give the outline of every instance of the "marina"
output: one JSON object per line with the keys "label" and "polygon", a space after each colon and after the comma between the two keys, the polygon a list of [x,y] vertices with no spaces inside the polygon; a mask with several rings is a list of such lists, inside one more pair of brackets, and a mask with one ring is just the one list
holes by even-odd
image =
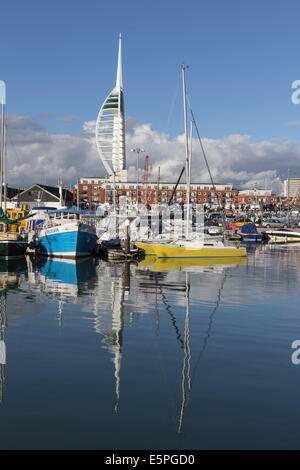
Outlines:
{"label": "marina", "polygon": [[0,102],[0,450],[101,450],[100,463],[137,467],[146,464],[202,464],[202,450],[299,450],[300,331],[299,326],[300,282],[300,121],[293,105],[300,104],[300,81],[288,74],[295,73],[295,54],[289,52],[297,42],[299,6],[251,4],[242,6],[234,1],[184,5],[176,0],[146,4],[135,0],[129,2],[73,4],[68,0],[42,6],[34,0],[17,8],[3,5],[2,36],[8,39],[1,53]]}

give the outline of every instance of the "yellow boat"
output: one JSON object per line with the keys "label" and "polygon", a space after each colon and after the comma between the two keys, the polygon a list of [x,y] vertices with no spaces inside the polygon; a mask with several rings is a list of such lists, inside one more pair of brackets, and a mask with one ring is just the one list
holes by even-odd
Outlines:
{"label": "yellow boat", "polygon": [[245,247],[225,246],[221,241],[212,241],[202,242],[183,240],[177,240],[169,242],[145,241],[136,241],[135,243],[138,248],[144,250],[145,255],[155,256],[158,258],[203,258],[246,257],[247,252]]}
{"label": "yellow boat", "polygon": [[25,228],[26,222],[26,220],[22,220],[18,221],[19,218],[21,218],[25,217],[28,213],[28,211],[24,210],[11,209],[7,209],[6,214],[7,214],[7,218],[11,220],[16,220],[16,224],[17,222],[21,228]]}
{"label": "yellow boat", "polygon": [[[229,257],[233,258],[246,257],[248,253],[244,247],[227,246],[221,241],[215,239],[211,240],[204,240],[203,233],[193,234],[191,229],[193,217],[191,217],[192,213],[192,208],[190,202],[191,186],[190,188],[191,165],[191,150],[189,147],[189,138],[187,134],[188,125],[187,124],[187,107],[185,77],[185,66],[181,66],[183,98],[184,116],[185,142],[185,152],[186,162],[184,167],[186,174],[186,212],[184,216],[185,222],[185,238],[180,239],[164,240],[155,239],[149,240],[138,240],[134,242],[137,248],[144,250],[145,255],[155,256],[159,258],[212,258]],[[173,226],[177,223],[173,217]],[[171,203],[172,197],[169,201],[168,205]],[[181,225],[182,223],[182,215],[181,217]]]}

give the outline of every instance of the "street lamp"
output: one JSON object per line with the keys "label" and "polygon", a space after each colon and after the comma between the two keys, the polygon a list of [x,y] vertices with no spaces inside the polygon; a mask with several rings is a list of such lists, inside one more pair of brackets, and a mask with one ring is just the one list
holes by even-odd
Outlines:
{"label": "street lamp", "polygon": [[278,175],[276,179],[278,183],[278,189],[279,205],[279,211],[281,217],[282,200],[281,197],[281,191],[282,187],[281,186],[282,183],[280,175],[279,177]]}
{"label": "street lamp", "polygon": [[139,175],[139,154],[145,152],[145,150],[141,148],[133,148],[135,149],[131,149],[131,151],[136,153],[137,155],[137,189],[136,194],[137,210],[138,208],[138,197]]}

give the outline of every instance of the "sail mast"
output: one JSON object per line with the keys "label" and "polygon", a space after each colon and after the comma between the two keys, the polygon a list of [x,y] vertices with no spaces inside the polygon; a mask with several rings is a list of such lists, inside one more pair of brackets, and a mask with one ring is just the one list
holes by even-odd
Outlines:
{"label": "sail mast", "polygon": [[0,93],[1,115],[1,134],[0,155],[0,188],[1,186],[0,195],[0,206],[2,210],[3,190],[3,166],[5,155],[5,126],[4,115],[6,100],[6,89],[5,82],[1,80],[0,81]]}
{"label": "sail mast", "polygon": [[186,93],[185,72],[186,68],[183,64],[181,67],[182,79],[183,100],[184,120],[185,143],[186,163],[186,231],[185,235],[187,239],[189,235],[190,203],[190,166],[189,145],[188,140],[187,117]]}
{"label": "sail mast", "polygon": [[5,125],[4,134],[3,156],[3,161],[2,159],[3,164],[2,177],[3,199],[3,206],[4,212],[6,212],[7,204],[7,125]]}

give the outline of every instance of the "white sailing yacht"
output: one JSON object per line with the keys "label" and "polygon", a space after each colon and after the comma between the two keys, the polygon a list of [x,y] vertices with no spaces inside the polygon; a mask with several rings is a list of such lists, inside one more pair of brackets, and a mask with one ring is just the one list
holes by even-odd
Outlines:
{"label": "white sailing yacht", "polygon": [[186,224],[185,233],[182,238],[167,240],[156,240],[146,241],[142,240],[134,242],[138,248],[143,249],[146,255],[153,255],[159,258],[188,258],[233,257],[246,257],[247,253],[245,247],[226,246],[223,241],[215,240],[207,240],[202,236],[200,237],[191,232],[190,221],[190,190],[191,158],[189,148],[187,129],[187,108],[186,101],[187,99],[185,77],[185,66],[181,66],[183,97],[184,121],[185,138],[186,176]]}

